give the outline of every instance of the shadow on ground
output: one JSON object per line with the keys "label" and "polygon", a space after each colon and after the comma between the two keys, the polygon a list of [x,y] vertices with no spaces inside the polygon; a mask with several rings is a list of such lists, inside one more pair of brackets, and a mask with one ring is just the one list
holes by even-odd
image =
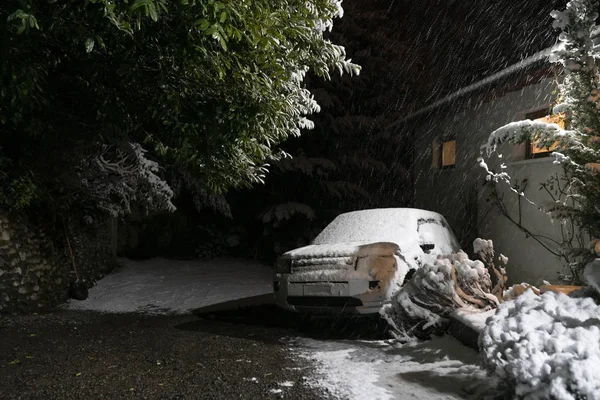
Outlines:
{"label": "shadow on ground", "polygon": [[457,373],[441,374],[436,371],[416,371],[412,372],[405,372],[397,376],[404,381],[415,383],[433,390],[441,394],[455,395],[462,396],[476,394],[478,387],[480,387],[486,382],[481,382],[476,378],[466,375]]}
{"label": "shadow on ground", "polygon": [[[266,330],[276,328],[288,330],[290,335],[294,335],[320,339],[338,340],[343,339],[357,339],[372,340],[388,338],[387,329],[387,323],[378,316],[362,316],[350,317],[346,316],[314,317],[282,310],[273,303],[271,293],[227,302],[194,310],[193,313],[200,319],[176,325],[178,329],[211,333],[238,337],[247,337],[248,333],[244,327],[253,327],[253,340],[272,341],[273,335]],[[255,327],[265,327],[264,337],[257,331]],[[232,329],[224,329],[223,324],[229,324]],[[208,325],[206,321],[212,321]]]}

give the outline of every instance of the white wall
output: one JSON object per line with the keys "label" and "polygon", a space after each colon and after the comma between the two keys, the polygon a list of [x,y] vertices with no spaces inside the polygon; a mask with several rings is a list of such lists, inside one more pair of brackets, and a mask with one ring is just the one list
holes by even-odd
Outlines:
{"label": "white wall", "polygon": [[[556,281],[557,273],[563,270],[559,261],[503,217],[487,203],[488,194],[482,188],[485,181],[483,169],[478,166],[477,159],[480,155],[480,148],[492,131],[509,122],[523,119],[526,113],[548,107],[555,99],[554,91],[555,87],[553,80],[545,80],[486,103],[476,105],[465,111],[454,114],[447,110],[430,116],[415,129],[416,160],[415,167],[415,207],[433,210],[445,215],[466,251],[472,252],[471,244],[476,236],[494,240],[496,252],[510,257],[507,270],[512,283],[525,281],[538,285],[542,279]],[[528,178],[526,195],[535,201],[543,197],[538,187],[550,174],[560,170],[552,164],[552,158],[521,161],[513,161],[513,148],[504,147],[505,158],[501,160],[507,164],[509,173],[520,179]],[[432,145],[434,138],[447,133],[455,133],[457,142],[457,160],[455,168],[441,170],[432,167]],[[551,223],[550,219],[533,205],[523,203],[523,222],[533,232],[558,237],[559,228]],[[510,211],[517,215],[517,197],[505,186],[500,186]]]}

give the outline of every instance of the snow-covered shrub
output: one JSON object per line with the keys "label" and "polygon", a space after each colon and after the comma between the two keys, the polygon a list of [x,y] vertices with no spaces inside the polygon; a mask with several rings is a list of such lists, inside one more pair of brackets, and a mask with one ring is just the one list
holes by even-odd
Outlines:
{"label": "snow-covered shrub", "polygon": [[494,254],[493,241],[479,238],[477,238],[473,243],[473,247],[474,253],[480,256],[484,260],[488,260],[493,259]]}
{"label": "snow-covered shrub", "polygon": [[381,314],[390,324],[396,337],[402,341],[414,337],[427,337],[431,334],[444,329],[447,321],[446,317],[455,309],[472,306],[484,309],[490,309],[497,305],[498,299],[491,294],[492,284],[488,270],[481,261],[469,259],[466,253],[461,251],[450,255],[440,256],[432,263],[426,263],[416,271],[414,275],[394,296],[391,303],[382,309]]}
{"label": "snow-covered shrub", "polygon": [[501,305],[494,316],[489,319],[480,340],[484,358],[484,364],[490,374],[498,377],[503,381],[512,398],[536,400],[584,400],[600,399],[600,308],[591,298],[572,298],[565,295],[549,292],[539,296],[529,290],[514,301],[506,302]]}
{"label": "snow-covered shrub", "polygon": [[494,284],[491,293],[496,296],[499,301],[502,301],[506,285],[507,278],[505,266],[508,262],[508,258],[502,254],[498,257],[498,267],[496,267],[495,258],[495,253],[492,240],[487,239],[476,238],[473,243],[474,254],[478,256],[485,264],[492,276],[492,281]]}
{"label": "snow-covered shrub", "polygon": [[92,199],[96,207],[114,217],[125,215],[131,213],[131,206],[135,203],[148,212],[163,211],[174,211],[175,207],[171,201],[173,192],[165,180],[158,175],[160,171],[158,163],[145,157],[146,150],[136,143],[127,143],[122,146],[104,146],[99,154],[85,159],[77,166],[80,188],[85,192],[83,197]]}

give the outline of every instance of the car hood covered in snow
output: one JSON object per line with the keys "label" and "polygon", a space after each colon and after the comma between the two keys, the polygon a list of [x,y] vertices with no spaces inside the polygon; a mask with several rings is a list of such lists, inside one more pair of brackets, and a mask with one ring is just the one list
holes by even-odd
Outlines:
{"label": "car hood covered in snow", "polygon": [[295,249],[284,254],[284,258],[288,258],[296,260],[304,259],[325,258],[335,258],[374,255],[392,255],[397,254],[398,245],[394,243],[384,242],[354,242],[350,243],[314,244]]}
{"label": "car hood covered in snow", "polygon": [[436,245],[429,254],[446,254],[458,251],[460,247],[451,229],[443,216],[437,213],[418,209],[400,208],[387,208],[357,211],[343,214],[334,219],[315,239],[311,245],[296,249],[285,253],[282,257],[294,260],[300,260],[363,256],[376,254],[381,255],[401,254],[410,265],[425,254],[421,246],[428,244]]}

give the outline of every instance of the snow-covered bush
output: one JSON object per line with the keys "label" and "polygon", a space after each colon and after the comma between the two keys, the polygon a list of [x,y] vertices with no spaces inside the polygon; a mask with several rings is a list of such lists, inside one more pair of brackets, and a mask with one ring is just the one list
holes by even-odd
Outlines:
{"label": "snow-covered bush", "polygon": [[484,358],[484,364],[490,374],[498,377],[503,381],[512,398],[538,400],[585,400],[600,399],[600,308],[591,298],[572,298],[565,295],[549,292],[539,296],[529,290],[515,300],[503,303],[498,309],[495,315],[489,319],[480,340]]}
{"label": "snow-covered bush", "polygon": [[508,262],[508,258],[502,254],[498,257],[499,264],[497,268],[495,261],[495,253],[492,240],[488,240],[477,238],[473,243],[474,254],[478,256],[484,263],[487,267],[490,273],[492,273],[492,280],[494,283],[491,293],[497,297],[499,301],[502,301],[506,285],[507,277],[505,267]]}
{"label": "snow-covered bush", "polygon": [[85,198],[80,200],[92,199],[93,204],[102,211],[114,217],[130,214],[132,205],[136,203],[147,212],[168,211],[174,211],[175,207],[172,202],[173,192],[165,180],[158,175],[160,171],[158,163],[146,157],[146,150],[136,143],[126,143],[121,146],[104,146],[99,154],[87,158],[77,167],[80,188],[85,192]]}
{"label": "snow-covered bush", "polygon": [[404,340],[414,337],[423,338],[444,329],[447,321],[446,317],[454,310],[465,307],[475,307],[483,309],[490,309],[496,307],[499,299],[491,293],[492,284],[489,272],[485,265],[480,260],[470,260],[465,252],[460,251],[453,254],[440,256],[432,263],[426,263],[416,271],[414,275],[393,297],[391,303],[382,309],[381,314],[390,324],[397,339]]}
{"label": "snow-covered bush", "polygon": [[[594,237],[600,237],[600,210],[597,206],[600,202],[600,175],[597,168],[600,162],[600,76],[597,62],[600,58],[600,51],[594,47],[593,38],[597,33],[595,22],[598,16],[598,2],[594,0],[573,0],[568,3],[564,11],[553,11],[554,28],[561,30],[559,38],[561,44],[552,54],[551,61],[562,66],[564,71],[564,80],[560,87],[558,102],[552,112],[557,116],[564,116],[566,127],[530,120],[514,122],[499,128],[490,134],[488,141],[483,147],[484,154],[489,158],[499,145],[506,143],[522,143],[527,140],[538,141],[538,147],[554,148],[554,163],[563,166],[563,176],[553,176],[541,187],[548,193],[550,200],[547,204],[537,204],[540,210],[562,224],[563,240],[553,242],[552,248],[542,241],[538,240],[540,244],[557,256],[570,268],[575,281],[581,269],[589,260],[589,253],[584,249],[585,239],[581,234],[582,229]],[[525,198],[524,190],[511,177],[506,171],[506,166],[502,163],[500,172],[491,170],[484,159],[480,158],[480,165],[487,171],[487,179],[492,184],[507,183],[520,198]],[[537,237],[520,224],[520,228],[530,237]]]}

